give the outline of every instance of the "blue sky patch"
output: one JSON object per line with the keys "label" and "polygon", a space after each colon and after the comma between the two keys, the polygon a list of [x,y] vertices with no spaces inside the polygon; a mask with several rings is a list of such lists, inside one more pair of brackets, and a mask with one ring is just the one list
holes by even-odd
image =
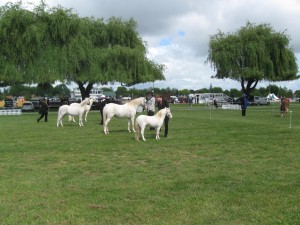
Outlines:
{"label": "blue sky patch", "polygon": [[172,43],[172,39],[170,38],[165,38],[160,40],[160,45],[163,46],[167,46],[171,44]]}
{"label": "blue sky patch", "polygon": [[183,31],[179,31],[178,34],[178,36],[183,37],[184,37],[186,33]]}

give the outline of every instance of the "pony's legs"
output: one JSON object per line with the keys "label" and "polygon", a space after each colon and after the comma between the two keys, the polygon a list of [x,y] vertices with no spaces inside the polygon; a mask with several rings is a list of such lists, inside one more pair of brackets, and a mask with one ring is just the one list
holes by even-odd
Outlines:
{"label": "pony's legs", "polygon": [[85,114],[85,122],[87,122],[87,115],[89,111],[86,111]]}
{"label": "pony's legs", "polygon": [[146,140],[144,136],[145,125],[141,125],[140,128],[142,139],[143,141],[147,141]]}
{"label": "pony's legs", "polygon": [[136,132],[134,126],[134,122],[135,116],[132,116],[134,117],[130,117],[132,118],[130,119],[133,132]]}
{"label": "pony's legs", "polygon": [[58,115],[57,122],[57,126],[58,128],[60,124],[63,128],[63,124],[62,120],[65,114],[62,114],[59,110]]}
{"label": "pony's legs", "polygon": [[59,127],[61,118],[58,114],[57,123],[57,127]]}
{"label": "pony's legs", "polygon": [[74,122],[75,124],[76,120],[75,122],[75,117],[70,115],[69,116],[69,122]]}
{"label": "pony's legs", "polygon": [[135,133],[134,124],[134,117],[130,118],[128,118],[128,131],[131,132],[130,126],[132,126],[133,133],[134,131]]}
{"label": "pony's legs", "polygon": [[109,121],[110,123],[111,118],[107,117],[106,119],[104,116],[105,121],[104,122],[104,133],[107,134],[109,133],[108,127]]}
{"label": "pony's legs", "polygon": [[159,140],[160,138],[159,131],[160,133],[160,127],[157,127],[156,130],[156,140]]}
{"label": "pony's legs", "polygon": [[82,115],[84,114],[80,114],[79,117],[79,126],[84,126],[82,119]]}
{"label": "pony's legs", "polygon": [[130,127],[131,123],[131,119],[129,117],[128,122],[128,131],[131,132]]}

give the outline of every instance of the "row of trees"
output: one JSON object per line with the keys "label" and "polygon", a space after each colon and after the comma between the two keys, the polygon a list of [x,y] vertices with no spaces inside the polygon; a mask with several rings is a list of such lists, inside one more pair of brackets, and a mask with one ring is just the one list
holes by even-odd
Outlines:
{"label": "row of trees", "polygon": [[[2,100],[7,96],[25,96],[26,99],[29,99],[35,96],[47,96],[66,97],[71,95],[71,90],[64,84],[60,84],[56,86],[49,85],[47,92],[44,91],[43,87],[37,86],[38,87],[33,87],[22,85],[14,85],[9,88],[4,90],[2,94],[0,91],[0,100]],[[224,90],[219,87],[210,87],[209,89],[205,88],[196,90],[190,90],[186,89],[180,90],[173,88],[164,88],[160,89],[158,88],[154,88],[155,95],[166,96],[179,96],[191,94],[196,93],[223,93],[231,97],[238,97],[242,94],[241,90],[236,89]],[[262,96],[266,96],[270,93],[273,93],[278,96],[295,97],[300,97],[300,90],[295,91],[294,93],[286,88],[279,87],[275,85],[271,85],[266,88],[262,87],[253,91],[253,95]],[[134,97],[146,96],[148,89],[142,89],[128,88],[120,86],[115,91],[117,97],[123,97],[127,96]],[[103,91],[112,91],[112,88],[103,87]]]}
{"label": "row of trees", "polygon": [[[155,95],[166,96],[181,96],[185,95],[186,96],[190,94],[199,93],[223,93],[231,97],[239,97],[243,94],[242,90],[235,89],[235,88],[228,90],[224,90],[220,87],[211,87],[209,88],[204,88],[196,90],[188,89],[184,89],[180,90],[173,88],[164,88],[160,89],[158,88],[154,88],[154,91]],[[298,90],[293,93],[293,91],[284,87],[279,87],[275,85],[270,85],[266,87],[262,87],[253,91],[252,92],[253,95],[258,96],[265,96],[265,98],[268,94],[273,93],[278,96],[295,97],[300,97],[300,90]],[[123,87],[118,87],[116,91],[116,95],[119,96],[146,96],[148,89],[140,89],[130,88],[130,89]]]}
{"label": "row of trees", "polygon": [[[121,18],[112,17],[106,21],[90,17],[80,17],[70,9],[65,9],[60,6],[50,8],[41,0],[40,4],[36,6],[30,11],[23,7],[22,2],[14,3],[8,3],[0,8],[0,86],[4,87],[19,84],[37,84],[46,90],[57,81],[64,83],[75,82],[81,91],[82,98],[87,97],[94,85],[102,85],[110,83],[119,82],[125,87],[140,83],[166,79],[163,74],[165,67],[147,58],[147,47],[145,43],[136,31],[137,24],[134,18],[124,22]],[[214,78],[222,79],[227,78],[240,81],[242,92],[248,95],[253,94],[259,81],[285,81],[298,79],[298,68],[295,55],[289,45],[290,37],[284,32],[276,32],[267,24],[257,25],[249,23],[235,32],[226,34],[221,31],[210,37],[207,61],[216,72]]]}
{"label": "row of trees", "polygon": [[137,23],[133,18],[126,21],[113,17],[107,20],[84,17],[80,17],[70,9],[65,9],[61,7],[48,8],[43,0],[30,11],[23,7],[22,1],[15,3],[8,3],[0,8],[0,86],[4,87],[19,84],[38,84],[46,89],[56,81],[67,82],[74,82],[78,85],[83,98],[87,97],[95,84],[103,84],[119,82],[126,86],[158,80],[164,80],[164,65],[158,64],[146,57],[147,50],[146,44],[136,31]]}

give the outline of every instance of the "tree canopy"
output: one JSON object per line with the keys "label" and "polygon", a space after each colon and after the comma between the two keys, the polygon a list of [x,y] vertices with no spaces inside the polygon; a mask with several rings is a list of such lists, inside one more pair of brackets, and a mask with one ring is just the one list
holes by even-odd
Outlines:
{"label": "tree canopy", "polygon": [[137,32],[137,24],[134,19],[124,20],[114,17],[110,18],[106,21],[90,17],[80,17],[70,9],[65,9],[59,6],[49,9],[43,1],[31,11],[24,8],[21,2],[15,4],[10,3],[0,8],[0,77],[2,86],[19,83],[52,83],[56,81],[68,82],[72,81],[78,84],[83,98],[87,96],[95,83],[102,84],[118,82],[128,86],[135,84],[165,79],[163,74],[165,67],[156,63],[148,58],[146,45]]}
{"label": "tree canopy", "polygon": [[215,78],[223,79],[228,78],[240,81],[243,92],[249,95],[254,89],[259,81],[265,80],[270,81],[287,81],[300,78],[297,74],[298,68],[293,50],[289,46],[289,38],[285,32],[276,32],[267,24],[255,25],[248,22],[245,27],[243,27],[234,33],[225,34],[220,31],[216,34],[210,37],[209,46],[209,53],[207,60],[216,72]]}

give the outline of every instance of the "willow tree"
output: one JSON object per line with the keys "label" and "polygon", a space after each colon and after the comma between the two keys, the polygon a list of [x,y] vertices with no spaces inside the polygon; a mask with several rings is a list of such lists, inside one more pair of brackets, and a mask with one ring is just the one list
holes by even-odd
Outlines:
{"label": "willow tree", "polygon": [[55,46],[48,31],[47,17],[49,16],[44,10],[44,3],[37,7],[36,7],[34,12],[24,9],[21,3],[11,4],[11,2],[0,8],[0,77],[2,86],[17,84],[40,83],[42,86],[47,87],[52,83],[61,78],[61,74],[59,70],[57,56],[59,56],[60,51],[59,47]]}
{"label": "willow tree", "polygon": [[130,85],[164,79],[164,65],[160,65],[146,57],[147,52],[146,45],[136,31],[136,23],[134,19],[126,21],[114,17],[107,20],[86,17],[82,18],[71,10],[58,7],[48,9],[43,1],[31,11],[22,8],[22,3],[8,4],[0,8],[0,77],[3,84],[24,83],[52,83],[56,81],[72,81],[78,84],[83,98],[88,96],[94,84],[105,84],[109,82],[120,82],[125,85]]}
{"label": "willow tree", "polygon": [[206,61],[211,63],[212,68],[216,71],[215,78],[222,79],[227,78],[239,81],[241,82],[242,91],[249,96],[260,80],[261,81],[287,81],[300,78],[297,74],[298,68],[293,50],[289,46],[289,37],[283,32],[275,32],[269,25],[265,24],[255,25],[256,24],[247,23],[247,25],[234,33],[225,34],[220,31],[217,34],[210,37],[209,46],[209,54]]}
{"label": "willow tree", "polygon": [[78,36],[74,37],[65,48],[67,54],[64,58],[69,61],[65,64],[70,66],[67,69],[67,80],[71,80],[77,83],[81,91],[82,95],[87,94],[95,83],[102,83],[100,84],[119,82],[126,86],[130,86],[138,83],[142,83],[164,79],[163,73],[164,67],[147,58],[146,53],[146,46],[136,31],[136,22],[132,19],[125,21],[114,17],[109,19],[106,23],[99,19],[87,18],[80,20],[81,32]]}

